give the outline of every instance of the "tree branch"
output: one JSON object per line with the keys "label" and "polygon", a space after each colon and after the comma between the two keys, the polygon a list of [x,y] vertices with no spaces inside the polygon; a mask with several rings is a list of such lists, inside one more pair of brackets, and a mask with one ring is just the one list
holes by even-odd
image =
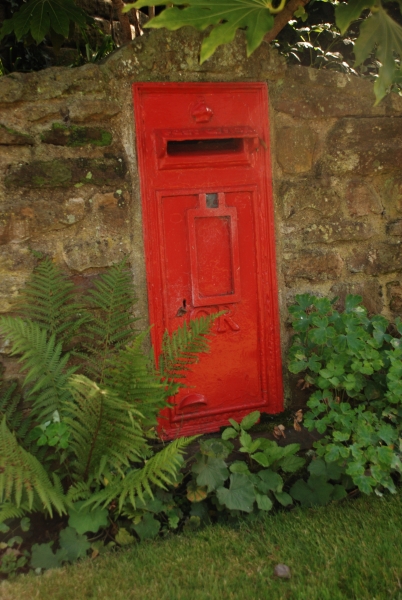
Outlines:
{"label": "tree branch", "polygon": [[300,7],[304,7],[310,0],[289,0],[284,9],[275,17],[274,24],[273,28],[264,36],[264,41],[270,43],[276,38],[278,34],[286,25],[293,17],[295,11]]}

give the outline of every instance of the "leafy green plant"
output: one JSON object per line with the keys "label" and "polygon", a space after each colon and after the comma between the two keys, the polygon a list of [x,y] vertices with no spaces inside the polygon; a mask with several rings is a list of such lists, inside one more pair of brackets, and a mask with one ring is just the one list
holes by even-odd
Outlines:
{"label": "leafy green plant", "polygon": [[[291,444],[281,447],[274,441],[263,438],[252,439],[249,430],[259,419],[260,413],[256,411],[244,417],[240,424],[230,418],[231,426],[223,431],[221,440],[208,440],[200,442],[200,450],[192,467],[193,479],[187,487],[187,497],[192,502],[200,502],[211,495],[218,510],[240,511],[247,514],[257,510],[268,511],[272,509],[275,501],[284,506],[292,504],[292,497],[283,490],[285,482],[283,476],[297,471],[303,467],[305,460],[295,455],[300,449],[299,444]],[[235,448],[230,439],[238,440],[240,444],[239,451],[248,460],[236,460],[228,462],[228,458]]]}
{"label": "leafy green plant", "polygon": [[303,374],[305,386],[311,386],[314,391],[307,404],[310,410],[305,416],[304,424],[309,429],[317,429],[324,437],[315,444],[317,454],[329,464],[334,463],[342,467],[362,492],[369,493],[375,490],[378,494],[385,488],[395,493],[394,477],[399,478],[402,468],[400,443],[402,418],[402,324],[399,318],[392,328],[383,316],[377,315],[369,318],[359,296],[347,295],[344,312],[338,312],[327,298],[317,298],[308,294],[296,296],[296,304],[290,308],[295,334],[290,351],[290,372]]}
{"label": "leafy green plant", "polygon": [[[125,261],[113,266],[98,279],[86,295],[78,298],[58,267],[45,257],[33,274],[19,304],[22,317],[0,316],[0,331],[6,339],[10,356],[17,356],[22,370],[22,395],[17,395],[14,384],[6,391],[0,404],[0,522],[23,517],[26,513],[42,512],[48,517],[69,515],[69,526],[62,531],[54,552],[51,543],[34,545],[30,564],[35,568],[48,568],[72,561],[85,554],[91,545],[85,534],[107,526],[109,518],[115,522],[121,513],[128,514],[137,511],[137,503],[152,502],[155,489],[165,490],[177,482],[184,449],[195,438],[181,438],[156,450],[150,442],[155,436],[155,426],[159,410],[167,405],[169,396],[180,388],[182,372],[198,359],[198,352],[208,350],[207,337],[216,314],[185,325],[164,341],[159,362],[164,369],[158,370],[152,357],[141,350],[145,334],[135,334],[130,310],[134,301],[131,278]],[[149,511],[137,523],[139,537],[146,537],[146,525],[151,526]],[[20,413],[29,410],[28,426],[22,431]],[[78,312],[79,328],[70,316],[72,306]],[[174,523],[174,515],[169,513],[170,522]]]}

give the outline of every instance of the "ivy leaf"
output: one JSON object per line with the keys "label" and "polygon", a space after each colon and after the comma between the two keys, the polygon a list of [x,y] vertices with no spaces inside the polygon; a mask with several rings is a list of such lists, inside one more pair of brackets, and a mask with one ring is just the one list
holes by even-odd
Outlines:
{"label": "ivy leaf", "polygon": [[108,510],[101,507],[97,507],[91,510],[90,506],[82,508],[86,501],[81,501],[73,504],[73,506],[68,510],[70,518],[69,517],[68,525],[76,530],[79,534],[83,534],[89,532],[97,533],[102,528],[107,526],[108,522]]}
{"label": "ivy leaf", "polygon": [[71,527],[68,527],[60,532],[60,545],[61,549],[65,551],[66,561],[74,562],[80,558],[85,556],[90,547],[90,543],[88,541],[86,536],[78,534],[76,530]]}
{"label": "ivy leaf", "polygon": [[14,14],[12,18],[4,22],[0,35],[0,40],[6,35],[14,31],[17,40],[30,33],[34,40],[39,44],[51,30],[67,39],[69,34],[70,22],[75,23],[84,28],[89,19],[85,12],[76,6],[73,0],[31,0],[25,4]]}
{"label": "ivy leaf", "polygon": [[229,472],[225,462],[221,459],[209,457],[202,457],[192,466],[192,471],[197,474],[197,484],[201,487],[206,486],[208,493],[222,485],[229,475]]}
{"label": "ivy leaf", "polygon": [[[184,26],[191,26],[202,32],[211,25],[215,26],[208,37],[204,39],[201,48],[200,60],[201,64],[213,54],[219,45],[232,42],[238,28],[246,28],[247,50],[247,56],[251,55],[254,50],[260,45],[265,35],[273,26],[274,18],[269,9],[270,4],[255,0],[185,0],[173,0],[174,7],[163,10],[160,14],[144,26],[152,28],[160,28],[165,27],[170,30],[176,30]],[[149,0],[138,0],[136,3],[125,5],[125,11],[135,8],[137,9],[148,5]],[[155,0],[154,5],[165,5],[167,0]],[[185,4],[185,9],[181,7]]]}
{"label": "ivy leaf", "polygon": [[147,539],[151,539],[155,538],[158,534],[161,526],[160,522],[150,513],[146,513],[142,520],[139,524],[134,526],[134,529],[139,536],[141,541]]}
{"label": "ivy leaf", "polygon": [[236,473],[230,474],[230,482],[229,489],[227,488],[221,487],[217,489],[217,493],[218,501],[229,509],[232,510],[240,510],[246,512],[251,512],[255,498],[254,486],[247,475]]}
{"label": "ivy leaf", "polygon": [[31,551],[31,565],[33,569],[48,569],[57,568],[61,566],[62,562],[61,556],[53,553],[52,548],[53,542],[42,544],[33,544]]}

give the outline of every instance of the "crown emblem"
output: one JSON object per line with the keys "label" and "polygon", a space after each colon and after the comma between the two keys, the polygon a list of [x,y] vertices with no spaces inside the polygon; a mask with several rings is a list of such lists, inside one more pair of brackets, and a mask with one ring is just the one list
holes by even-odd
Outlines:
{"label": "crown emblem", "polygon": [[191,116],[195,121],[197,123],[206,123],[210,121],[213,116],[213,112],[211,108],[207,106],[206,101],[202,98],[196,102],[192,108]]}

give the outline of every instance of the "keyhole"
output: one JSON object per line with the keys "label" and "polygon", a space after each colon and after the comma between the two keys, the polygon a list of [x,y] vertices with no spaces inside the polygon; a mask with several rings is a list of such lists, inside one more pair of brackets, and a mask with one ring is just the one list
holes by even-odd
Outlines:
{"label": "keyhole", "polygon": [[186,299],[183,299],[183,309],[186,309]]}
{"label": "keyhole", "polygon": [[186,299],[183,299],[182,304],[182,306],[180,306],[176,314],[176,317],[181,317],[185,315],[187,311],[187,307],[186,309],[187,304]]}

